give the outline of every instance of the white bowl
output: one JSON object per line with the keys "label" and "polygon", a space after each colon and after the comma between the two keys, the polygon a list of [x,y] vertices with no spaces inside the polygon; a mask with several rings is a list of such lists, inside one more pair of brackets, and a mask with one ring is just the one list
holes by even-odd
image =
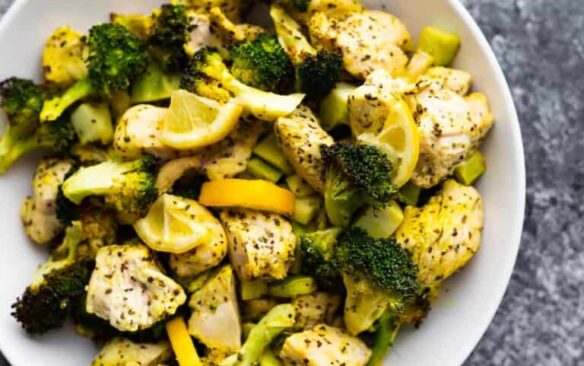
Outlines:
{"label": "white bowl", "polygon": [[[434,305],[429,317],[419,330],[406,329],[400,336],[386,364],[403,366],[434,365],[458,365],[463,363],[480,339],[494,315],[506,289],[514,264],[519,246],[523,220],[525,197],[525,177],[524,158],[519,125],[508,85],[490,47],[472,18],[457,0],[408,0],[378,1],[364,1],[369,7],[386,9],[402,18],[415,36],[426,25],[434,25],[448,29],[461,35],[463,45],[455,66],[470,71],[475,79],[474,88],[487,94],[496,118],[496,126],[489,136],[484,148],[489,169],[478,185],[485,202],[486,223],[482,247],[470,265],[445,284],[443,294]],[[3,250],[0,259],[0,348],[14,366],[43,365],[77,366],[90,364],[96,350],[90,341],[77,336],[68,328],[38,338],[29,338],[10,315],[10,306],[29,282],[37,265],[45,260],[45,253],[27,241],[19,219],[19,208],[23,199],[31,190],[31,179],[34,169],[34,158],[25,162],[21,162],[0,179],[2,209],[0,213],[0,242]],[[79,30],[86,30],[92,25],[106,20],[109,12],[137,12],[148,11],[163,1],[153,0],[17,0],[3,20],[0,29],[0,80],[12,76],[39,77],[39,57],[44,41],[53,29],[60,25],[70,25]]]}

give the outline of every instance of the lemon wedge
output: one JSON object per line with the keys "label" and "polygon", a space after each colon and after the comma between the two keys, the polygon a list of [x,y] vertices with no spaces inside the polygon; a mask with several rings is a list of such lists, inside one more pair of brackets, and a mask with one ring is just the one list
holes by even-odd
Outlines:
{"label": "lemon wedge", "polygon": [[179,150],[199,149],[217,142],[226,137],[236,126],[244,108],[240,104],[232,102],[221,104],[210,99],[204,98],[183,90],[177,90],[172,93],[170,106],[163,120],[162,140],[164,144]]}
{"label": "lemon wedge", "polygon": [[218,230],[222,230],[220,222],[204,207],[196,201],[168,194],[164,194],[155,202],[145,217],[137,221],[134,225],[135,230],[144,243],[156,251],[180,254],[187,252],[211,240]]}

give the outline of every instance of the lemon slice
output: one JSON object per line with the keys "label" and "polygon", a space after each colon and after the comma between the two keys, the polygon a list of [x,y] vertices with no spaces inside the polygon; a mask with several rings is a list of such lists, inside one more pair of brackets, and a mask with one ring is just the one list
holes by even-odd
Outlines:
{"label": "lemon slice", "polygon": [[221,224],[208,210],[196,201],[168,194],[164,194],[158,198],[145,217],[137,221],[134,225],[137,234],[148,246],[157,251],[177,254],[181,254],[191,250],[209,241]]}
{"label": "lemon slice", "polygon": [[375,146],[387,154],[396,169],[392,182],[395,186],[400,187],[406,184],[410,179],[418,162],[420,145],[418,129],[411,112],[407,104],[402,98],[396,97],[390,108],[386,118],[380,130],[376,131],[367,131],[357,136],[357,142]]}
{"label": "lemon slice", "polygon": [[173,148],[181,150],[198,149],[215,143],[223,139],[235,128],[243,109],[241,105],[231,102],[221,104],[215,101],[195,95],[184,90],[177,90],[172,93],[170,106],[164,118],[163,123],[162,139],[163,143]]}

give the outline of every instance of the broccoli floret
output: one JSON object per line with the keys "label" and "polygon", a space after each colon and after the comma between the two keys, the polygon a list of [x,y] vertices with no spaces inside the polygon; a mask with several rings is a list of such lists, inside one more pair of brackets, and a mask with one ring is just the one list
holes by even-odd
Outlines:
{"label": "broccoli floret", "polygon": [[[296,73],[296,83],[297,89],[307,94],[310,98],[321,99],[325,97],[333,88],[340,79],[342,70],[342,57],[340,53],[323,50],[316,50],[308,41],[301,31],[301,26],[279,6],[275,5],[271,7],[270,14],[274,22],[277,34],[281,45],[285,49],[294,65]],[[298,2],[301,5],[305,2]],[[305,5],[308,6],[307,0]]]}
{"label": "broccoli floret", "polygon": [[248,41],[240,44],[232,48],[230,52],[233,62],[231,67],[231,71],[234,76],[241,81],[246,84],[263,90],[272,91],[282,90],[292,77],[292,66],[285,51],[280,45],[276,37],[272,35],[262,34],[252,41]]}
{"label": "broccoli floret", "polygon": [[46,94],[42,88],[31,81],[17,78],[12,78],[0,83],[0,95],[2,99],[0,105],[4,110],[9,118],[9,122],[0,141],[0,173],[5,172],[13,163],[26,154],[39,149],[44,149],[54,153],[66,153],[76,140],[75,131],[69,122],[61,119],[50,125],[39,124],[39,113]]}
{"label": "broccoli floret", "polygon": [[341,275],[335,265],[331,260],[334,254],[334,249],[337,239],[341,232],[337,227],[331,229],[304,234],[300,238],[300,244],[299,255],[301,259],[302,266],[301,272],[314,276],[322,287],[328,290],[337,293],[341,293],[345,291],[341,283]]}
{"label": "broccoli floret", "polygon": [[48,148],[54,152],[58,152],[66,149],[74,138],[74,132],[72,128],[64,128],[64,124],[59,122],[58,126],[49,127],[43,126],[39,128],[39,114],[47,93],[38,85],[29,80],[17,78],[10,78],[0,83],[0,94],[1,100],[0,105],[8,117],[8,122],[0,142],[0,172],[5,172],[14,162],[27,153],[39,148]]}
{"label": "broccoli floret", "polygon": [[294,325],[295,319],[295,309],[293,305],[289,304],[282,304],[274,307],[260,320],[258,324],[253,327],[245,342],[237,354],[231,356],[222,363],[222,366],[252,366],[258,364],[263,352],[277,336]]}
{"label": "broccoli floret", "polygon": [[325,208],[330,221],[334,226],[346,227],[357,210],[367,204],[377,207],[382,207],[389,202],[397,190],[391,183],[391,179],[394,172],[393,166],[385,154],[376,147],[367,145],[336,144],[334,145],[321,147],[323,159],[327,165],[325,188]]}
{"label": "broccoli floret", "polygon": [[63,243],[51,256],[48,262],[40,267],[32,283],[12,306],[14,310],[12,314],[21,324],[26,331],[31,334],[42,334],[52,329],[61,327],[66,319],[76,308],[83,299],[86,293],[85,288],[89,281],[95,262],[90,258],[77,258],[77,247],[84,241],[84,235],[78,226],[74,225],[67,229]]}
{"label": "broccoli floret", "polygon": [[116,210],[120,219],[126,223],[130,223],[144,214],[156,198],[158,193],[155,186],[156,176],[155,172],[156,162],[152,156],[145,156],[137,160],[129,162],[108,161],[97,165],[81,168],[63,183],[63,195],[75,204],[79,204],[88,196],[104,196],[106,204]]}
{"label": "broccoli floret", "polygon": [[235,96],[240,104],[244,106],[246,110],[260,120],[273,121],[280,117],[288,115],[295,110],[304,98],[304,94],[281,95],[263,91],[246,85],[234,77],[229,70],[218,51],[212,48],[203,48],[194,55],[182,77],[181,84],[182,88],[208,98],[224,102]]}
{"label": "broccoli floret", "polygon": [[177,72],[181,72],[187,66],[188,58],[183,46],[187,43],[188,19],[185,5],[164,4],[160,9],[160,12],[156,15],[151,35],[148,41],[152,55],[158,60],[166,71]]}
{"label": "broccoli floret", "polygon": [[95,25],[89,32],[88,43],[89,54],[87,64],[89,73],[87,77],[79,81],[61,95],[45,102],[40,117],[42,121],[54,121],[70,106],[80,100],[92,95],[97,94],[108,96],[116,92],[126,90],[134,79],[142,74],[147,68],[149,57],[145,46],[138,37],[119,24],[107,24]]}
{"label": "broccoli floret", "polygon": [[301,12],[305,12],[308,10],[311,0],[291,0],[287,2],[294,7],[297,10]]}

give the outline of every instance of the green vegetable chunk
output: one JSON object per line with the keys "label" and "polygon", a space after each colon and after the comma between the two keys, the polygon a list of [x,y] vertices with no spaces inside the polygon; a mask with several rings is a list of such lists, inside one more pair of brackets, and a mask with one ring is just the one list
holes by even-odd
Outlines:
{"label": "green vegetable chunk", "polygon": [[349,121],[348,104],[348,97],[352,94],[356,87],[347,83],[338,83],[335,87],[323,100],[320,106],[320,114],[319,114],[322,127],[327,131],[331,131],[336,127],[343,124],[348,125]]}
{"label": "green vegetable chunk", "polygon": [[245,281],[241,281],[241,299],[245,301],[256,299],[260,298],[268,293],[268,285],[265,281],[261,280],[257,280],[247,281],[243,280]]}
{"label": "green vegetable chunk", "polygon": [[278,281],[273,284],[269,287],[269,295],[280,298],[291,298],[302,295],[306,295],[312,293],[317,290],[317,286],[316,282],[312,277],[306,276],[291,276],[283,280]]}
{"label": "green vegetable chunk", "polygon": [[274,134],[270,134],[270,135],[261,140],[258,145],[254,148],[253,153],[257,156],[261,158],[280,170],[285,174],[289,174],[294,173],[287,159],[282,151],[278,145],[276,136]]}
{"label": "green vegetable chunk", "polygon": [[400,323],[397,321],[395,314],[387,310],[381,317],[378,322],[374,345],[372,354],[366,366],[382,366],[386,355],[394,342],[400,327]]}
{"label": "green vegetable chunk", "polygon": [[103,103],[96,104],[88,103],[80,104],[71,115],[71,121],[81,144],[100,143],[103,145],[107,145],[112,142],[114,132],[111,114],[108,105]]}
{"label": "green vegetable chunk", "polygon": [[279,181],[283,174],[282,172],[268,163],[259,158],[252,158],[248,164],[247,170],[254,178],[270,181],[275,183]]}
{"label": "green vegetable chunk", "polygon": [[370,236],[377,239],[388,238],[397,230],[404,220],[404,214],[400,206],[394,201],[393,201],[383,208],[368,207],[361,216],[358,217],[354,225],[354,226],[362,229]]}
{"label": "green vegetable chunk", "polygon": [[320,195],[317,194],[302,198],[296,198],[295,203],[294,214],[291,219],[303,225],[307,225],[314,220],[319,213],[323,203]]}
{"label": "green vegetable chunk", "polygon": [[302,198],[307,197],[315,193],[315,192],[311,186],[303,180],[300,176],[296,175],[291,175],[285,179],[289,189],[294,193],[297,198]]}
{"label": "green vegetable chunk", "polygon": [[446,66],[452,63],[460,47],[460,38],[457,34],[433,27],[426,27],[421,32],[418,45],[418,49],[425,52],[434,58],[434,65],[439,66]]}
{"label": "green vegetable chunk", "polygon": [[149,103],[169,99],[172,92],[180,88],[180,75],[177,74],[165,73],[162,69],[159,64],[151,61],[146,72],[133,82],[130,95],[131,103],[135,104],[142,103]]}
{"label": "green vegetable chunk", "polygon": [[268,349],[265,349],[261,357],[260,362],[260,366],[278,366],[282,365],[282,364],[275,354],[273,350],[270,348],[266,348]]}
{"label": "green vegetable chunk", "polygon": [[412,206],[416,206],[419,200],[421,192],[421,188],[415,185],[411,182],[409,182],[401,188],[398,194],[398,199],[404,204]]}
{"label": "green vegetable chunk", "polygon": [[468,186],[472,185],[474,182],[486,172],[486,163],[484,158],[480,151],[477,151],[472,154],[456,168],[454,174],[457,180],[461,183]]}

